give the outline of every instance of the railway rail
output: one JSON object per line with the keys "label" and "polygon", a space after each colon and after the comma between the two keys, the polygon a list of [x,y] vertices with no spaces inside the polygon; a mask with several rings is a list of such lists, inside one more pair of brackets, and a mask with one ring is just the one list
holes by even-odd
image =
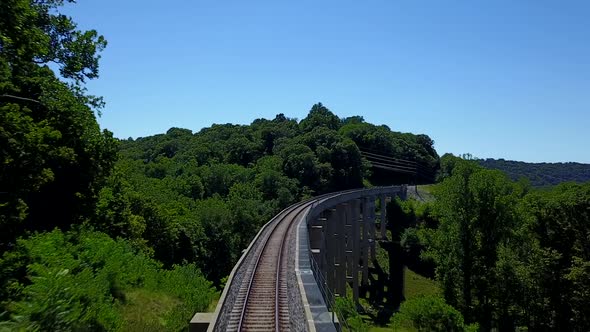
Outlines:
{"label": "railway rail", "polygon": [[249,263],[244,267],[245,271],[239,286],[226,322],[216,327],[214,331],[290,331],[290,316],[287,292],[287,276],[288,272],[285,245],[289,233],[294,224],[304,216],[304,212],[322,200],[335,195],[335,193],[330,193],[297,203],[283,210],[268,223],[267,230],[263,229],[255,241],[261,244],[251,249],[251,257]]}
{"label": "railway rail", "polygon": [[293,224],[312,203],[308,201],[292,207],[285,211],[274,223],[257,255],[255,263],[248,268],[230,315],[226,330],[231,331],[289,331],[289,309],[288,305],[285,250],[284,249],[287,235]]}

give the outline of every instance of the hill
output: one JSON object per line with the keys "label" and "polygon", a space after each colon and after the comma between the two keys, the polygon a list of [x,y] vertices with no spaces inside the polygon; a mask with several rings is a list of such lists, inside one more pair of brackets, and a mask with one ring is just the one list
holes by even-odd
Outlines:
{"label": "hill", "polygon": [[366,122],[359,116],[341,119],[320,103],[312,107],[307,117],[299,121],[280,114],[273,119],[256,119],[250,125],[216,124],[196,132],[186,129],[172,128],[165,134],[121,141],[118,161],[115,168],[115,173],[99,196],[99,209],[95,224],[103,231],[114,237],[124,234],[134,234],[135,220],[142,220],[141,232],[134,240],[144,241],[154,252],[156,258],[168,267],[186,260],[195,262],[208,279],[217,284],[229,271],[260,226],[285,207],[306,197],[329,192],[362,187],[374,181],[370,163],[362,156],[360,149],[370,149],[379,153],[417,162],[434,172],[439,163],[439,158],[433,147],[433,141],[427,136],[392,131],[386,126],[377,126]]}
{"label": "hill", "polygon": [[488,159],[478,159],[479,164],[486,168],[492,169],[496,169],[506,172],[511,179],[516,180],[523,177],[528,178],[533,186],[538,187],[556,185],[560,183],[571,181],[581,183],[590,181],[590,164],[585,164],[572,162],[562,163],[531,163],[499,159]]}

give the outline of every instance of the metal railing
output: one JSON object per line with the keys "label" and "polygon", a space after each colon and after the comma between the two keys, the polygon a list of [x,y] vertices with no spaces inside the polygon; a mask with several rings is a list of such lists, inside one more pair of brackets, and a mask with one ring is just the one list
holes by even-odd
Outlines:
{"label": "metal railing", "polygon": [[[335,326],[338,331],[343,331],[342,327],[344,327],[346,331],[352,331],[346,320],[343,313],[336,307],[335,303],[336,299],[336,295],[331,291],[327,285],[327,281],[324,276],[320,269],[318,264],[313,255],[310,255],[310,262],[312,271],[316,279],[316,282],[326,304],[326,307],[331,311],[332,315],[332,322]],[[335,315],[338,317],[338,324],[336,324]]]}

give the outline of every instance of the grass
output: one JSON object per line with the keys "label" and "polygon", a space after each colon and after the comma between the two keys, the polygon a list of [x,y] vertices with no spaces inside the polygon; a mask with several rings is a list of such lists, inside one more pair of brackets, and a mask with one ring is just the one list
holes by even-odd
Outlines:
{"label": "grass", "polygon": [[[171,330],[175,330],[174,326],[168,326],[170,316],[172,312],[184,303],[181,300],[173,296],[161,292],[144,289],[135,289],[125,293],[126,299],[125,304],[122,305],[120,311],[122,315],[123,325],[121,330],[124,331],[138,332],[143,331],[151,332]],[[217,298],[208,305],[207,312],[213,312],[219,299]]]}
{"label": "grass", "polygon": [[172,310],[182,302],[179,299],[160,292],[152,291],[144,289],[139,289],[126,292],[126,303],[122,306],[121,310],[123,321],[123,326],[122,330],[127,331],[161,331],[166,329],[166,325],[165,316]]}
{"label": "grass", "polygon": [[[406,268],[404,272],[404,292],[406,300],[425,295],[432,295],[440,293],[440,289],[435,281],[420,275],[411,270]],[[393,327],[388,325],[389,326],[372,326],[367,330],[370,332],[389,332],[393,331]],[[410,330],[402,329],[398,329],[395,331],[404,332],[410,332]],[[370,321],[364,320],[370,323]]]}
{"label": "grass", "polygon": [[418,191],[421,193],[425,193],[432,194],[432,189],[434,188],[435,184],[428,184],[426,185],[418,185]]}
{"label": "grass", "polygon": [[219,301],[219,296],[218,298],[214,299],[209,305],[206,311],[207,312],[214,312]]}
{"label": "grass", "polygon": [[404,286],[404,292],[406,300],[414,298],[423,295],[434,295],[440,293],[440,289],[435,281],[420,275],[407,268],[406,268],[404,272],[405,285]]}
{"label": "grass", "polygon": [[435,184],[429,184],[427,185],[418,185],[417,188],[417,192],[419,196],[422,200],[426,202],[430,202],[434,200],[434,197],[432,193],[434,188]]}

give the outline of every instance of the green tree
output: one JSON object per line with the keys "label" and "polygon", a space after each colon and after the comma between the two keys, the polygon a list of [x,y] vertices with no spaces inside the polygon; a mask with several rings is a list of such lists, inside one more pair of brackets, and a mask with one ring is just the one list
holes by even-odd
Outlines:
{"label": "green tree", "polygon": [[535,191],[526,196],[521,205],[523,212],[526,216],[520,247],[524,247],[527,252],[521,254],[519,264],[527,272],[518,274],[521,287],[515,297],[522,294],[522,315],[525,319],[524,324],[532,329],[583,330],[590,328],[588,304],[590,300],[589,284],[590,274],[590,192],[590,184],[581,185],[568,183],[556,187],[549,191]]}
{"label": "green tree", "polygon": [[[0,234],[0,247],[5,247],[14,241],[15,237],[27,230],[51,229],[55,226],[65,227],[74,222],[78,222],[91,215],[96,197],[116,158],[116,145],[111,133],[107,131],[101,132],[91,108],[101,106],[101,99],[85,94],[84,80],[98,77],[99,52],[106,46],[106,41],[93,30],[87,31],[78,30],[72,19],[58,13],[63,1],[44,1],[10,0],[0,3],[0,147]],[[56,64],[61,75],[68,83],[59,80],[46,64]]]}
{"label": "green tree", "polygon": [[308,132],[318,127],[325,127],[334,130],[338,130],[340,126],[340,119],[321,103],[318,103],[313,105],[307,117],[300,122],[299,126],[303,132]]}
{"label": "green tree", "polygon": [[276,146],[274,151],[283,159],[283,170],[286,175],[299,181],[299,183],[315,190],[319,188],[320,181],[319,162],[313,151],[306,145],[295,143],[288,141]]}
{"label": "green tree", "polygon": [[498,253],[499,249],[513,238],[512,231],[517,223],[516,205],[522,192],[500,172],[485,170],[479,167],[474,162],[462,161],[456,165],[452,176],[444,180],[435,191],[436,200],[434,206],[435,211],[440,221],[439,227],[435,232],[434,241],[430,244],[429,253],[437,265],[436,270],[437,277],[441,282],[446,300],[459,309],[469,322],[478,322],[483,330],[489,330],[497,313],[497,300],[494,296],[494,290],[500,282],[497,269]]}

